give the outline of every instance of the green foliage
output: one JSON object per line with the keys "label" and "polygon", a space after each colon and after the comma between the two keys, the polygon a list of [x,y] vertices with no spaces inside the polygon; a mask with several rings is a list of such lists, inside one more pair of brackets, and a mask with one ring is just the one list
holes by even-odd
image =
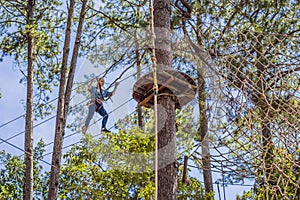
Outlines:
{"label": "green foliage", "polygon": [[[57,0],[45,1],[35,1],[35,10],[33,19],[31,21],[27,21],[26,10],[27,2],[5,1],[1,0],[0,3],[0,30],[1,34],[0,39],[0,60],[7,56],[11,57],[14,61],[15,67],[23,72],[24,75],[27,70],[27,64],[28,60],[27,55],[27,35],[31,35],[34,40],[34,57],[33,57],[35,65],[34,74],[34,79],[36,98],[34,102],[36,106],[35,113],[41,117],[50,113],[52,109],[51,105],[45,105],[49,100],[49,95],[53,90],[53,86],[58,86],[58,79],[60,62],[58,59],[58,55],[60,54],[61,38],[64,28],[65,13],[60,8],[62,2]],[[21,83],[26,81],[26,76],[19,81]]]}
{"label": "green foliage", "polygon": [[252,200],[256,197],[254,197],[254,192],[255,191],[252,190],[244,192],[241,196],[237,195],[236,200]]}
{"label": "green foliage", "polygon": [[[80,145],[74,145],[70,151],[64,155],[66,162],[62,170],[60,189],[60,199],[85,199],[83,198],[93,199],[110,198],[115,199],[127,199],[137,197],[143,199],[149,199],[153,198],[155,186],[154,185],[154,174],[153,170],[154,166],[154,146],[153,123],[152,110],[145,110],[146,128],[145,133],[137,127],[136,116],[129,116],[117,123],[117,133],[104,133],[95,140],[91,135],[87,134],[81,141]],[[177,126],[181,148],[187,145],[184,151],[188,151],[191,145],[188,138],[190,137],[195,128],[192,125],[194,122],[192,115],[192,108],[188,107],[182,111],[178,111]],[[203,190],[200,183],[197,179],[188,177],[189,185],[180,185],[178,195],[183,198],[192,198],[203,194]]]}
{"label": "green foliage", "polygon": [[135,196],[138,190],[142,190],[145,196],[153,193],[153,188],[147,185],[151,183],[150,178],[152,175],[151,153],[153,150],[153,143],[148,136],[143,134],[137,129],[132,129],[127,131],[120,131],[117,133],[107,133],[95,141],[90,135],[83,139],[81,144],[72,148],[70,152],[65,155],[66,163],[62,170],[62,176],[60,198],[65,199],[76,199],[87,198],[91,199],[104,198],[113,198],[113,199],[125,197]]}
{"label": "green foliage", "polygon": [[[19,156],[12,156],[11,154],[7,153],[3,150],[0,153],[0,160],[3,165],[0,171],[0,199],[19,200],[23,199],[23,191],[25,171],[25,164],[23,158]],[[42,139],[37,145],[34,150],[34,175],[33,179],[34,183],[34,199],[45,199],[47,190],[48,173],[43,173],[43,168],[39,161],[39,160],[43,158],[42,154],[46,151],[44,149],[45,145]]]}
{"label": "green foliage", "polygon": [[183,184],[179,178],[178,185],[178,199],[184,199],[203,200],[210,200],[214,199],[214,194],[212,193],[207,193],[207,195],[204,191],[204,189],[201,184],[196,178],[190,177],[189,177],[186,184]]}

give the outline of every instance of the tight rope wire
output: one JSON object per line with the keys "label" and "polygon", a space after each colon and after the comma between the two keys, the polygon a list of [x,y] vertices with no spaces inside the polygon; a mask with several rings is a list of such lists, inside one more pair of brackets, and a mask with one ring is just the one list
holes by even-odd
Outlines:
{"label": "tight rope wire", "polygon": [[[0,139],[1,141],[8,144],[10,146],[23,152],[24,154],[22,155],[26,154],[28,155],[32,155],[32,154],[15,145],[9,142],[4,140],[1,138]],[[50,166],[52,166],[56,168],[58,167],[54,166],[48,162],[42,159],[38,159],[41,161]]]}
{"label": "tight rope wire", "polygon": [[[0,124],[0,128],[1,128],[19,119],[25,116],[26,113],[23,114],[9,121],[4,123],[1,125]],[[56,98],[49,101],[44,105],[46,105],[51,103],[58,99],[58,97],[56,97]]]}
{"label": "tight rope wire", "polygon": [[[104,75],[104,78],[107,74],[107,71],[105,71],[95,77],[91,78],[90,79],[79,84],[77,84],[79,85],[71,90],[73,91],[77,89],[81,86],[89,82],[95,78],[100,77],[103,75]],[[0,125],[0,128],[4,127],[13,122],[25,116],[26,113],[23,114],[15,118],[4,123]],[[59,97],[55,97],[55,98],[45,103],[45,105],[47,105],[57,100],[58,98]],[[110,69],[111,69],[111,67],[107,68]],[[113,63],[112,67],[114,65]]]}
{"label": "tight rope wire", "polygon": [[[35,128],[55,118],[56,116],[57,115],[53,115],[53,116],[43,121],[38,124],[34,125],[33,128]],[[22,131],[6,139],[3,140],[8,141],[26,132],[24,131]],[[120,79],[120,83],[130,78],[131,77],[136,75],[138,73],[136,72],[135,72],[131,74],[121,80]],[[70,110],[75,108],[73,107],[76,107],[88,100],[88,98],[87,98],[81,102],[76,104],[76,105],[71,108],[68,109]],[[90,80],[80,84],[80,85],[73,89],[71,90],[73,91],[80,87],[82,85],[94,79],[95,77],[93,78],[91,79]],[[10,121],[5,124],[3,124],[4,126],[18,119],[16,117],[15,119]],[[55,101],[58,98],[54,99],[47,103],[49,103]],[[101,76],[104,72],[100,74],[101,75],[95,76],[97,77]],[[18,117],[19,118],[20,118],[24,116],[25,114]],[[146,69],[147,66],[146,66],[141,70]],[[1,144],[4,142],[2,141],[0,143]]]}
{"label": "tight rope wire", "polygon": [[0,125],[0,129],[1,128],[19,119],[25,116],[25,114],[24,114],[22,115],[21,115],[9,121],[4,123],[5,124]]}
{"label": "tight rope wire", "polygon": [[[44,120],[37,124],[32,127],[35,128],[55,118],[57,116],[55,115],[52,116],[48,118],[49,119]],[[26,132],[24,131],[22,131],[4,140],[7,141],[8,141]],[[68,110],[73,109],[86,101],[88,99],[86,99],[81,102],[70,108],[70,109]],[[1,145],[4,141],[1,141],[3,142],[0,142]]]}
{"label": "tight rope wire", "polygon": [[[1,144],[10,140],[26,132],[24,131],[22,131],[4,140],[0,139],[2,140],[0,143]],[[55,115],[53,116],[52,116],[49,118],[33,126],[33,128],[35,128],[53,119],[57,116]]]}
{"label": "tight rope wire", "polygon": [[[1,138],[0,139],[1,141],[8,144],[9,145],[23,152],[24,154],[17,156],[19,157],[23,156],[25,154],[30,154],[21,148]],[[107,114],[110,114],[119,109],[131,101],[134,98],[130,98],[130,99],[120,105],[116,108]],[[80,132],[81,131],[77,131],[69,135],[64,137],[65,138],[69,137],[76,134]],[[46,161],[45,161],[41,159],[38,159],[45,163],[49,165],[49,166],[53,166],[51,164]],[[43,157],[44,157],[54,152],[50,152],[43,155]],[[47,144],[46,143],[45,147],[50,145],[54,143],[52,142]],[[94,122],[94,124],[95,124],[103,118],[103,117]],[[81,141],[74,143],[73,144],[79,143]],[[109,128],[111,129],[111,128],[115,126],[113,124],[113,126]],[[68,147],[64,147],[63,149],[67,148]],[[0,165],[3,164],[2,162]]]}

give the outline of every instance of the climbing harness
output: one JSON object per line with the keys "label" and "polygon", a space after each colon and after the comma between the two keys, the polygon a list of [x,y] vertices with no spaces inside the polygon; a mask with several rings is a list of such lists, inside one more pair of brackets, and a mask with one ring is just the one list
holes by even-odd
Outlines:
{"label": "climbing harness", "polygon": [[[106,101],[110,99],[112,95],[112,92],[108,97],[104,98],[102,92],[102,87],[100,87],[100,95],[104,102],[105,101]],[[99,80],[96,76],[97,84],[99,84],[98,83],[101,78]],[[102,102],[101,99],[100,101]],[[98,87],[98,85],[96,86]],[[103,79],[103,78],[102,77],[102,79]]]}

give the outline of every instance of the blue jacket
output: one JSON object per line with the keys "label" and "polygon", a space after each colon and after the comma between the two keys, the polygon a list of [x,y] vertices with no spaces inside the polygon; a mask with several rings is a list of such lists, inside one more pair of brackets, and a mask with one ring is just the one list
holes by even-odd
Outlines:
{"label": "blue jacket", "polygon": [[104,101],[103,97],[104,98],[111,96],[112,92],[110,92],[106,90],[102,89],[102,95],[98,92],[97,87],[93,86],[92,87],[90,91],[91,93],[91,98],[94,99],[102,101]]}

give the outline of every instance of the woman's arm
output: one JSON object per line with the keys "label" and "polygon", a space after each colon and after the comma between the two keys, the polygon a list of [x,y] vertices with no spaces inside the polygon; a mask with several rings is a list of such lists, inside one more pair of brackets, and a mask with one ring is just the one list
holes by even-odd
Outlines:
{"label": "woman's arm", "polygon": [[91,91],[93,82],[94,82],[94,78],[92,79],[91,80],[88,85],[88,90]]}
{"label": "woman's arm", "polygon": [[115,85],[114,90],[113,90],[111,95],[112,97],[115,93],[119,84],[119,82],[116,82]]}

